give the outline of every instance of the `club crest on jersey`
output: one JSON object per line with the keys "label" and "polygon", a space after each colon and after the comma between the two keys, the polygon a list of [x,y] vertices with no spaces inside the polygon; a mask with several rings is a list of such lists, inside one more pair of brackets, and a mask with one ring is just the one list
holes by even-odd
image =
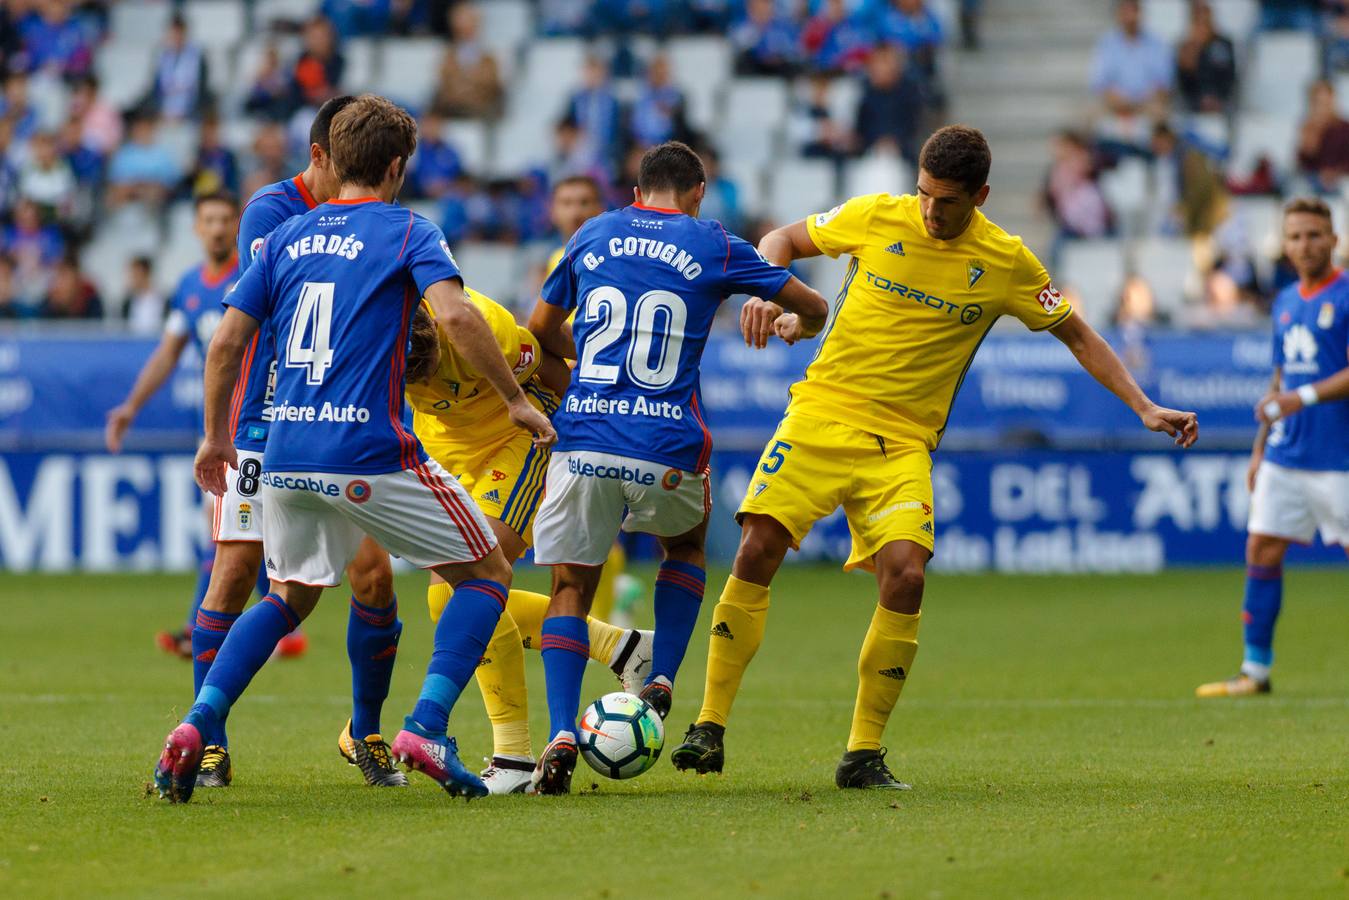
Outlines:
{"label": "club crest on jersey", "polygon": [[668,491],[672,491],[678,487],[682,481],[683,475],[679,470],[671,468],[664,473],[661,480],[661,484],[662,488]]}
{"label": "club crest on jersey", "polygon": [[238,510],[238,526],[241,531],[250,531],[253,520],[253,516],[251,504],[244,502],[239,505]]}
{"label": "club crest on jersey", "polygon": [[442,239],[439,243],[441,248],[451,263],[457,267],[457,262],[446,240]]}
{"label": "club crest on jersey", "polygon": [[1318,328],[1323,329],[1330,329],[1334,323],[1335,315],[1335,309],[1333,303],[1326,302],[1321,305],[1318,313],[1317,324]]}
{"label": "club crest on jersey", "polygon": [[200,305],[200,299],[197,295],[193,294],[186,299],[184,306],[190,311],[195,311]]}
{"label": "club crest on jersey", "polygon": [[370,484],[362,479],[355,479],[348,484],[345,490],[345,494],[348,500],[354,503],[361,504],[366,502],[370,499],[372,492]]}
{"label": "club crest on jersey", "polygon": [[987,265],[984,261],[977,259],[971,259],[967,261],[967,283],[969,289],[973,289],[978,282],[986,273],[987,269]]}
{"label": "club crest on jersey", "polygon": [[892,254],[897,255],[902,257],[906,255],[901,241],[896,241],[896,242],[886,247],[885,251]]}
{"label": "club crest on jersey", "polygon": [[815,220],[816,227],[822,227],[828,224],[834,218],[838,215],[842,208],[841,204],[826,212],[816,215]]}
{"label": "club crest on jersey", "polygon": [[256,260],[265,242],[265,237],[260,236],[254,239],[250,244],[250,260]]}

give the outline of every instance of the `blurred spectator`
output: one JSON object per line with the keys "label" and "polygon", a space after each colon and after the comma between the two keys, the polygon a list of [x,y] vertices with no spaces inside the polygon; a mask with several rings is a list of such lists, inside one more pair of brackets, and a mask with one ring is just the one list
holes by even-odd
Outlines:
{"label": "blurred spectator", "polygon": [[935,75],[937,53],[944,39],[940,21],[923,0],[887,0],[878,12],[876,29],[879,40],[897,44],[905,50],[910,60],[927,76]]}
{"label": "blurred spectator", "polygon": [[1227,199],[1220,173],[1207,156],[1194,147],[1184,145],[1164,122],[1154,127],[1151,147],[1154,158],[1154,186],[1151,207],[1162,215],[1158,231],[1167,234],[1180,233],[1190,237],[1211,235],[1226,215]]}
{"label": "blurred spectator", "polygon": [[58,136],[58,145],[59,151],[70,168],[78,185],[89,191],[101,184],[103,177],[104,157],[98,150],[86,143],[81,122],[72,116],[63,127]]}
{"label": "blurred spectator", "polygon": [[1335,91],[1331,81],[1319,80],[1309,88],[1307,113],[1299,129],[1297,161],[1299,168],[1311,181],[1315,189],[1321,192],[1331,192],[1337,189],[1339,181],[1349,170],[1349,123],[1339,115],[1336,103]]}
{"label": "blurred spectator", "polygon": [[495,55],[482,43],[479,32],[481,21],[477,6],[470,2],[463,2],[451,8],[449,14],[451,40],[442,61],[438,84],[432,105],[439,114],[453,118],[491,118],[499,113],[504,95],[504,89]]}
{"label": "blurred spectator", "polygon": [[314,16],[305,23],[302,33],[303,49],[292,71],[293,106],[317,107],[337,94],[346,62],[338,49],[336,32],[331,22],[322,16]]}
{"label": "blurred spectator", "polygon": [[711,146],[699,148],[699,153],[704,163],[706,178],[706,190],[699,214],[700,218],[718,220],[729,232],[738,233],[742,227],[743,217],[738,186],[721,171],[719,154]]}
{"label": "blurred spectator", "polygon": [[0,222],[4,219],[17,198],[18,190],[18,171],[12,162],[13,124],[0,117]]}
{"label": "blurred spectator", "polygon": [[374,35],[384,32],[389,24],[391,10],[391,0],[323,0],[320,11],[323,17],[332,23],[339,34],[343,37]]}
{"label": "blurred spectator", "polygon": [[982,11],[983,0],[960,0],[959,18],[963,47],[968,50],[976,50],[980,47],[979,28]]}
{"label": "blurred spectator", "polygon": [[690,30],[697,33],[722,33],[729,22],[731,0],[687,0]]}
{"label": "blurred spectator", "polygon": [[1261,12],[1260,27],[1265,30],[1289,30],[1316,31],[1320,24],[1320,0],[1261,0]]}
{"label": "blurred spectator", "polygon": [[789,123],[790,132],[800,154],[808,158],[840,159],[850,150],[851,134],[847,126],[834,120],[830,97],[833,85],[830,76],[816,73],[809,80],[809,95],[795,107]]}
{"label": "blurred spectator", "polygon": [[21,48],[17,18],[10,9],[6,2],[0,2],[0,73],[11,71],[18,68]]}
{"label": "blurred spectator", "polygon": [[86,73],[92,64],[92,43],[90,30],[73,15],[70,0],[38,0],[33,6],[33,10],[18,24],[28,71],[34,72],[44,71],[58,76],[70,77]]}
{"label": "blurred spectator", "polygon": [[1122,150],[1145,145],[1149,136],[1151,121],[1165,115],[1174,71],[1174,62],[1166,43],[1141,29],[1141,12],[1139,0],[1116,0],[1116,26],[1097,42],[1092,63],[1091,88],[1101,99],[1110,119],[1103,124],[1103,137],[1120,145]]}
{"label": "blurred spectator", "polygon": [[252,148],[253,164],[245,181],[241,196],[250,197],[258,188],[296,174],[289,164],[287,151],[286,132],[285,127],[278,123],[268,123],[259,129],[255,135]]}
{"label": "blurred spectator", "polygon": [[70,166],[60,154],[55,134],[41,132],[32,139],[28,159],[20,170],[18,187],[20,196],[38,205],[44,219],[51,221],[67,216],[72,210],[76,181]]}
{"label": "blurred spectator", "polygon": [[458,152],[445,137],[445,123],[442,117],[433,111],[428,111],[419,122],[417,147],[409,165],[407,186],[413,196],[435,198],[445,195],[454,181],[464,174],[463,162]]}
{"label": "blurred spectator", "polygon": [[473,181],[464,175],[454,181],[441,199],[440,226],[449,244],[456,245],[468,235],[468,200],[474,189]]}
{"label": "blurred spectator", "polygon": [[197,152],[188,179],[189,192],[195,196],[225,192],[238,196],[240,187],[240,179],[237,159],[233,151],[222,142],[221,123],[215,114],[204,117],[201,127]]}
{"label": "blurred spectator", "polygon": [[802,39],[812,67],[823,72],[860,71],[874,43],[874,32],[861,14],[849,11],[844,0],[826,0],[820,11],[810,19],[803,33]]}
{"label": "blurred spectator", "polygon": [[163,117],[176,120],[194,118],[210,100],[206,56],[201,47],[189,39],[186,22],[181,14],[175,14],[170,21],[155,67],[150,92],[143,104],[146,109],[156,111]]}
{"label": "blurred spectator", "polygon": [[918,87],[905,71],[903,52],[893,46],[880,46],[872,54],[866,66],[867,81],[858,105],[855,128],[859,152],[866,153],[888,146],[912,163],[916,162],[916,137],[922,106],[922,97]]}
{"label": "blurred spectator", "polygon": [[623,117],[622,107],[610,82],[608,68],[604,61],[595,55],[586,59],[582,72],[583,85],[568,100],[565,119],[577,128],[580,144],[567,154],[572,157],[577,170],[587,170],[596,165],[612,171],[621,150]]}
{"label": "blurred spectator", "polygon": [[1236,80],[1235,53],[1232,40],[1216,32],[1211,7],[1206,0],[1194,0],[1191,6],[1189,29],[1177,52],[1177,87],[1187,109],[1193,112],[1226,112],[1232,99]]}
{"label": "blurred spectator", "polygon": [[75,260],[71,258],[64,258],[55,266],[40,311],[42,317],[48,319],[98,319],[102,317],[103,310],[101,298],[91,281],[84,276]]}
{"label": "blurred spectator", "polygon": [[590,0],[539,0],[539,32],[546,36],[578,36],[587,32],[589,24]]}
{"label": "blurred spectator", "polygon": [[252,74],[244,109],[250,114],[273,120],[282,120],[288,115],[291,105],[291,82],[284,69],[279,48],[273,43],[269,43],[264,50],[257,71]]}
{"label": "blurred spectator", "polygon": [[113,105],[99,96],[100,83],[93,75],[78,78],[72,86],[68,111],[70,117],[79,121],[81,130],[81,142],[106,157],[120,144],[123,134],[122,116]]}
{"label": "blurred spectator", "polygon": [[801,32],[796,22],[776,7],[775,0],[747,0],[745,13],[731,29],[729,37],[736,54],[736,71],[743,75],[789,76],[799,68],[801,49]]}
{"label": "blurred spectator", "polygon": [[685,100],[682,92],[672,81],[669,59],[664,53],[657,53],[648,64],[645,78],[640,88],[630,118],[631,139],[640,147],[647,147],[673,139],[688,141],[691,132],[685,116]]}
{"label": "blurred spectator", "polygon": [[1148,327],[1157,324],[1160,320],[1153,290],[1145,278],[1140,275],[1135,274],[1127,277],[1123,286],[1115,317],[1115,324],[1125,330]]}
{"label": "blurred spectator", "polygon": [[136,116],[131,123],[129,139],[115,152],[108,165],[108,184],[107,201],[112,207],[131,202],[142,202],[154,207],[160,207],[183,176],[178,163],[171,151],[159,138],[157,122],[152,115],[143,113]]}
{"label": "blurred spectator", "polygon": [[1349,4],[1342,4],[1328,16],[1324,26],[1322,67],[1325,72],[1333,73],[1349,69]]}
{"label": "blurred spectator", "polygon": [[15,205],[12,224],[7,227],[0,236],[0,251],[9,256],[15,265],[16,291],[27,303],[35,305],[45,289],[51,270],[64,253],[65,243],[60,231],[55,225],[43,225],[38,206],[31,201],[21,199]]}
{"label": "blurred spectator", "polygon": [[128,263],[127,276],[127,292],[121,306],[121,313],[132,333],[148,336],[161,334],[167,309],[166,299],[154,284],[152,262],[148,256],[137,256]]}
{"label": "blurred spectator", "polygon": [[3,94],[0,98],[0,117],[9,121],[13,127],[12,136],[15,141],[21,143],[25,142],[35,134],[39,127],[39,117],[36,109],[29,100],[27,76],[20,72],[14,72],[5,77]]}
{"label": "blurred spectator", "polygon": [[634,33],[662,37],[667,36],[673,28],[683,22],[681,4],[667,0],[593,0],[591,7],[592,31],[625,35]]}
{"label": "blurred spectator", "polygon": [[1057,228],[1055,243],[1056,255],[1058,246],[1063,240],[1101,238],[1111,232],[1111,213],[1096,179],[1095,167],[1090,145],[1079,133],[1065,130],[1056,138],[1053,145],[1053,161],[1045,184],[1045,201]]}
{"label": "blurred spectator", "polygon": [[[17,290],[17,279],[14,261],[6,253],[0,253],[0,320],[11,320],[19,318],[25,315],[27,311]],[[4,20],[0,17],[0,24],[4,24]]]}

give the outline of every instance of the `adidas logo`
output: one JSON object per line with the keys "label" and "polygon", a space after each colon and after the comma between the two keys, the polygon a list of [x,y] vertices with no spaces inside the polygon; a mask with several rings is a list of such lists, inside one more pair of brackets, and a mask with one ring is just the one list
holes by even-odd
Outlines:
{"label": "adidas logo", "polygon": [[532,638],[529,636],[525,636],[522,640],[522,645],[523,649],[531,649],[532,645]]}
{"label": "adidas logo", "polygon": [[902,243],[903,242],[898,241],[885,248],[885,251],[899,256],[906,256]]}
{"label": "adidas logo", "polygon": [[878,674],[895,680],[902,681],[906,679],[907,674],[904,668],[900,666],[879,670]]}
{"label": "adidas logo", "polygon": [[477,664],[478,668],[479,667],[490,664],[492,661],[491,657],[481,656]]}
{"label": "adidas logo", "polygon": [[921,526],[921,530],[928,534],[934,534],[933,524],[929,521],[924,521]]}
{"label": "adidas logo", "polygon": [[734,637],[727,623],[725,622],[718,622],[711,630],[711,635],[715,637],[721,637],[730,640],[734,640]]}
{"label": "adidas logo", "polygon": [[394,658],[397,653],[397,644],[392,644],[371,657],[371,661],[376,661]]}
{"label": "adidas logo", "polygon": [[218,651],[215,649],[207,649],[195,657],[196,661],[204,663],[211,663],[215,660]]}
{"label": "adidas logo", "polygon": [[495,488],[480,496],[483,501],[495,504],[500,503],[499,493]]}

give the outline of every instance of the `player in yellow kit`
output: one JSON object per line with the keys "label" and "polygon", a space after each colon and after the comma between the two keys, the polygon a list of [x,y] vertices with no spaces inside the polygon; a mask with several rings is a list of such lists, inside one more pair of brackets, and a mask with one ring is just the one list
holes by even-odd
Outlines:
{"label": "player in yellow kit", "polygon": [[[486,516],[508,560],[518,559],[530,545],[533,517],[542,496],[549,455],[511,421],[499,396],[436,326],[425,303],[414,318],[412,350],[409,354],[406,393],[414,414],[414,430],[429,455],[456,477]],[[494,730],[494,759],[482,777],[493,794],[526,791],[535,764],[529,733],[523,647],[538,648],[548,596],[514,589],[475,674]],[[466,287],[465,293],[485,318],[508,364],[534,406],[551,416],[571,376],[563,360],[543,352],[529,331],[519,326],[509,311],[486,296]],[[589,620],[593,658],[611,668],[630,692],[639,691],[651,658],[651,633],[619,628],[593,618]],[[451,587],[432,574],[427,603],[434,622],[451,599]]]}
{"label": "player in yellow kit", "polygon": [[[926,567],[935,543],[930,455],[941,439],[957,392],[980,343],[1001,315],[1012,315],[1033,331],[1048,330],[1069,347],[1085,370],[1132,408],[1147,429],[1169,433],[1185,448],[1198,438],[1195,414],[1158,407],[1149,400],[1108,345],[1063,299],[1032,252],[982,215],[991,156],[982,133],[956,125],[936,132],[922,148],[916,195],[868,195],[768,234],[758,247],[768,261],[782,266],[806,256],[850,254],[852,259],[815,359],[793,389],[787,412],[754,471],[738,515],[743,534],[731,575],[713,614],[703,709],[671,759],[678,768],[720,772],[724,764],[724,730],[742,675],[762,640],[772,579],[789,548],[797,548],[815,522],[843,506],[853,538],[845,569],[864,568],[876,573],[880,600],[863,643],[858,665],[859,685],[847,748],[834,776],[840,788],[907,788],[886,766],[880,738],[914,661]],[[745,341],[762,348],[774,333],[789,344],[801,337],[800,322],[774,304],[752,298],[741,311]]]}

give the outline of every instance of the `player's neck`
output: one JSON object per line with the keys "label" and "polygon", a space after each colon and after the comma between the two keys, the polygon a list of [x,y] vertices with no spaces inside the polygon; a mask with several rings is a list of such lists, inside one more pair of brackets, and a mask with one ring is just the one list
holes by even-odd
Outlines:
{"label": "player's neck", "polygon": [[1325,267],[1314,272],[1300,274],[1299,289],[1302,296],[1308,297],[1318,292],[1323,288],[1339,274],[1339,269],[1329,262]]}
{"label": "player's neck", "polygon": [[368,199],[376,199],[385,203],[391,203],[397,189],[392,185],[373,186],[350,183],[343,183],[340,188],[337,197],[332,199],[343,201],[350,201]]}
{"label": "player's neck", "polygon": [[330,199],[319,190],[317,186],[320,181],[312,163],[298,176],[303,187],[315,205],[321,204]]}
{"label": "player's neck", "polygon": [[675,211],[692,216],[696,213],[688,209],[679,202],[679,198],[673,191],[668,192],[658,192],[638,197],[634,204],[642,208],[665,211]]}

